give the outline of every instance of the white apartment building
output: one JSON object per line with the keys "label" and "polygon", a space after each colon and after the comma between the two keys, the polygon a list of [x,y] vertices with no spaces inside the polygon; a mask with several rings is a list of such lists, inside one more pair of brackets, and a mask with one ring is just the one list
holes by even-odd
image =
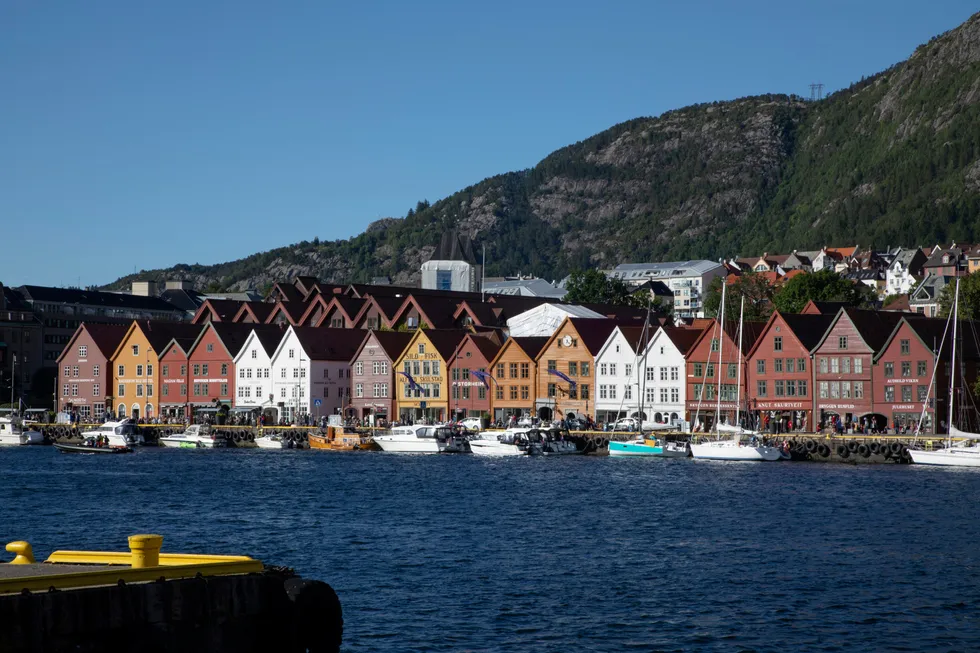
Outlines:
{"label": "white apartment building", "polygon": [[[643,361],[638,361],[637,348],[644,336],[642,327],[629,327],[617,326],[611,333],[595,358],[594,364],[595,376],[595,418],[598,422],[609,423],[634,414],[638,408],[638,365]],[[651,334],[656,327],[649,327],[647,335]]]}
{"label": "white apartment building", "polygon": [[270,330],[263,326],[261,336],[257,329],[252,330],[237,355],[233,360],[236,373],[236,393],[234,405],[236,409],[272,408],[277,406],[273,391],[272,370],[272,355],[281,340],[281,335],[275,335],[278,329]]}
{"label": "white apartment building", "polygon": [[679,262],[622,264],[605,273],[608,277],[622,280],[631,285],[639,285],[647,281],[661,281],[674,293],[674,312],[677,317],[687,318],[704,317],[704,297],[707,289],[714,277],[725,276],[726,270],[722,264],[705,259]]}

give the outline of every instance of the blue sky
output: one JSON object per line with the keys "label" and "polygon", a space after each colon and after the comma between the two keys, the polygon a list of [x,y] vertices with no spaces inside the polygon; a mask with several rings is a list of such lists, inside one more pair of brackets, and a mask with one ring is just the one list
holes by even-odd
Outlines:
{"label": "blue sky", "polygon": [[916,45],[967,20],[977,5],[964,0],[925,3],[900,0],[789,2],[785,0],[546,2],[268,2],[1,0],[0,13],[0,282],[10,285],[98,285],[135,271],[186,263],[216,263],[306,239],[348,239],[378,217],[401,216],[420,199],[436,200],[491,175],[532,166],[552,151],[628,119],[697,103],[771,92],[808,94],[811,81],[835,90],[908,57]]}

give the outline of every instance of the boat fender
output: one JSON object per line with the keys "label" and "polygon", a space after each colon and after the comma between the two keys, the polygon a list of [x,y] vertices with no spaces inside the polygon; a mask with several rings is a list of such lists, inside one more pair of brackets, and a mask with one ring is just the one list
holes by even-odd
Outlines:
{"label": "boat fender", "polygon": [[857,441],[852,440],[847,442],[846,446],[849,453],[855,453],[858,449],[859,445]]}
{"label": "boat fender", "polygon": [[850,452],[845,445],[841,444],[842,445],[837,445],[836,450],[837,455],[843,459],[849,458]]}
{"label": "boat fender", "polygon": [[807,453],[812,453],[816,451],[818,447],[817,443],[812,439],[807,439],[804,446]]}
{"label": "boat fender", "polygon": [[255,434],[250,432],[247,437],[249,442],[254,442],[255,438]]}
{"label": "boat fender", "polygon": [[237,443],[241,442],[242,438],[241,434],[239,433],[235,433],[234,436],[234,441]]}
{"label": "boat fender", "polygon": [[904,445],[899,442],[892,442],[889,447],[890,451],[893,456],[898,457],[902,453],[904,449]]}
{"label": "boat fender", "polygon": [[825,458],[829,457],[830,453],[830,449],[828,445],[824,444],[820,444],[817,448],[817,452],[821,457]]}
{"label": "boat fender", "polygon": [[870,454],[877,455],[880,451],[880,444],[876,441],[872,441],[868,446]]}
{"label": "boat fender", "polygon": [[312,652],[334,653],[340,650],[343,631],[343,620],[341,604],[334,590],[327,584],[320,581],[298,578],[289,578],[284,584],[286,594],[295,607],[292,611],[294,642],[298,650],[308,650]]}
{"label": "boat fender", "polygon": [[860,456],[864,458],[868,458],[871,454],[870,449],[867,445],[862,443],[857,447],[857,452]]}

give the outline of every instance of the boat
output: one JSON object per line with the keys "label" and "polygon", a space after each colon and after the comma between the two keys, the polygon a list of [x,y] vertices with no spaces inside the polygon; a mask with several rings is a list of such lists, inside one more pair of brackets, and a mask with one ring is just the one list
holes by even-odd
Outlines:
{"label": "boat", "polygon": [[475,438],[470,439],[469,446],[472,453],[479,456],[522,456],[528,454],[527,439],[528,428],[510,428],[504,431],[480,431]]}
{"label": "boat", "polygon": [[[725,297],[725,288],[727,284],[722,284],[721,314],[719,334],[718,361],[718,385],[715,427],[716,437],[720,437],[722,433],[731,434],[730,438],[690,443],[690,450],[693,458],[698,459],[728,461],[777,461],[783,459],[783,451],[779,448],[757,443],[756,438],[757,434],[738,425],[740,412],[742,368],[742,342],[744,319],[744,295],[741,302],[738,331],[738,371],[736,379],[736,424],[722,424],[721,419],[721,384],[723,364]],[[751,436],[751,440],[747,442],[742,441],[745,436]]]}
{"label": "boat", "polygon": [[310,449],[341,451],[357,450],[362,448],[363,440],[361,434],[355,432],[351,433],[346,432],[342,427],[328,426],[325,434],[310,433],[307,435]]}
{"label": "boat", "polygon": [[96,439],[100,437],[106,438],[108,445],[118,447],[130,447],[144,444],[144,439],[137,425],[129,418],[118,421],[108,421],[103,424],[92,429],[81,433],[83,439]]}
{"label": "boat", "polygon": [[584,454],[584,450],[580,450],[574,442],[566,438],[567,432],[556,428],[549,429],[530,429],[527,434],[529,455],[543,455],[547,456],[560,455],[577,455]]}
{"label": "boat", "polygon": [[172,448],[217,448],[227,446],[227,440],[223,437],[214,434],[207,426],[197,425],[189,425],[184,432],[171,434],[166,436],[160,437],[158,441],[161,446]]}
{"label": "boat", "polygon": [[673,458],[685,458],[690,456],[690,451],[687,442],[664,441],[654,438],[639,437],[626,442],[609,441],[608,451],[610,456],[649,456]]}
{"label": "boat", "polygon": [[14,416],[12,417],[0,417],[0,446],[12,446],[38,444],[42,444],[44,439],[42,434],[38,431],[31,428],[25,428],[25,423],[19,418]]}
{"label": "boat", "polygon": [[[946,446],[933,450],[925,450],[913,447],[907,448],[913,464],[940,466],[969,467],[980,467],[980,434],[964,431],[956,427],[953,423],[955,395],[955,373],[951,373],[949,393],[949,423]],[[959,278],[957,278],[953,306],[949,318],[953,324],[951,351],[949,369],[954,371],[960,369],[956,365],[957,335],[958,316]],[[916,438],[919,433],[926,408],[924,403],[922,416],[916,429]],[[938,366],[937,360],[930,385],[930,393],[935,381],[935,373]],[[942,352],[943,343],[939,345]],[[958,441],[954,442],[955,437]]]}
{"label": "boat", "polygon": [[383,451],[391,453],[439,453],[441,449],[439,441],[436,436],[437,427],[424,425],[414,425],[392,427],[386,434],[374,436],[374,441]]}
{"label": "boat", "polygon": [[54,447],[63,453],[98,454],[110,454],[133,453],[133,448],[126,446],[101,445],[89,444],[81,444],[55,443]]}
{"label": "boat", "polygon": [[280,434],[272,434],[255,438],[254,442],[258,448],[265,449],[272,449],[277,450],[292,448],[294,444],[290,441],[283,439]]}

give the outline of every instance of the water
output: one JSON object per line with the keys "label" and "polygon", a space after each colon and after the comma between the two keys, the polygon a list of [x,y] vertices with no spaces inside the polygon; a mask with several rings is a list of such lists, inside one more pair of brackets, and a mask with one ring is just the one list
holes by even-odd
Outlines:
{"label": "water", "polygon": [[29,539],[40,555],[56,548],[125,550],[126,535],[138,532],[163,533],[167,551],[249,554],[331,583],[344,603],[346,651],[597,651],[652,650],[861,651],[980,650],[980,583],[978,576],[980,472],[906,466],[858,466],[793,463],[766,464],[586,457],[487,460],[470,456],[402,456],[363,452],[142,450],[131,456],[64,456],[48,446],[0,450],[0,475],[6,491],[0,507],[0,540]]}

